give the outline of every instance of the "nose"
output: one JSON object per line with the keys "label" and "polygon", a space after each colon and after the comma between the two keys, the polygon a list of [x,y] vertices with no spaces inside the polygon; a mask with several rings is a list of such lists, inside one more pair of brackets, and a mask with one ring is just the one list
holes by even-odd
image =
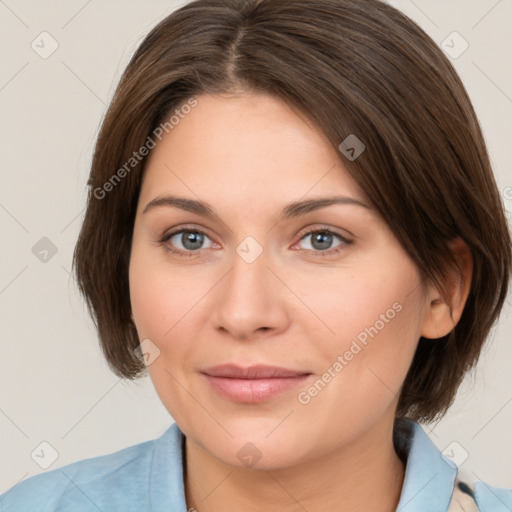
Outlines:
{"label": "nose", "polygon": [[271,263],[267,254],[265,250],[256,260],[249,262],[235,252],[233,256],[232,265],[230,270],[216,287],[216,292],[212,298],[213,310],[212,319],[214,323],[214,327],[225,334],[230,334],[232,338],[243,341],[274,335],[285,330],[289,323],[289,315],[286,305],[286,301],[290,294],[283,283],[277,276],[275,270],[270,268]]}

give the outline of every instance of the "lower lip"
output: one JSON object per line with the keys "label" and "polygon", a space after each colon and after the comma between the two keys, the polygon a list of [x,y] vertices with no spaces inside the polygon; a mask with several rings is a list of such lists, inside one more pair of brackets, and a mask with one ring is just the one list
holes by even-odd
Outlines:
{"label": "lower lip", "polygon": [[206,378],[214,390],[223,396],[231,400],[247,403],[257,403],[271,398],[279,394],[294,388],[303,383],[309,378],[311,374],[297,376],[297,377],[276,378],[254,379],[242,379],[219,377],[215,377],[203,374]]}

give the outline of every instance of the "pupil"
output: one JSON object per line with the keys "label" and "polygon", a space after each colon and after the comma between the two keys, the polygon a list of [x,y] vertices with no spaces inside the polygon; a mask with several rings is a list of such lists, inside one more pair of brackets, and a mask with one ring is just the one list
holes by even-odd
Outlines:
{"label": "pupil", "polygon": [[[185,248],[191,250],[195,249],[200,248],[203,240],[203,235],[200,233],[190,232],[189,231],[187,235],[185,232],[182,236],[182,242]],[[190,242],[191,246],[187,244]]]}
{"label": "pupil", "polygon": [[316,247],[314,248],[321,249],[325,249],[329,248],[331,236],[328,233],[322,232],[316,234],[313,238],[313,246],[315,246],[315,242],[319,242],[321,246],[320,247]]}

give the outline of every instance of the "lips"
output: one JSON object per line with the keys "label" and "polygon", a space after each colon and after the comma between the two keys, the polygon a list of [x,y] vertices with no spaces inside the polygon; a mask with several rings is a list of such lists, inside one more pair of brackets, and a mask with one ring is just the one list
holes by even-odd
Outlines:
{"label": "lips", "polygon": [[244,368],[233,364],[225,364],[204,369],[200,372],[206,379],[213,390],[222,397],[233,401],[253,404],[264,401],[304,383],[312,374],[304,371],[284,368],[276,366],[259,365]]}
{"label": "lips", "polygon": [[245,368],[230,364],[225,364],[207,368],[201,372],[213,377],[220,377],[240,379],[257,379],[280,378],[284,378],[295,377],[309,374],[309,372],[288,369],[276,366],[258,365]]}

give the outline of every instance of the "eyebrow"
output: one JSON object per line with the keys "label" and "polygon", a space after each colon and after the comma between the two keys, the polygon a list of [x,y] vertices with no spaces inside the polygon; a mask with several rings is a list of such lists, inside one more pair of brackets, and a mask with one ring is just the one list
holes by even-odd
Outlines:
{"label": "eyebrow", "polygon": [[[322,197],[289,203],[283,209],[280,216],[280,221],[301,216],[316,210],[337,204],[346,205],[356,205],[371,210],[370,206],[354,198],[343,196],[332,196],[330,197]],[[157,197],[149,202],[145,207],[142,213],[144,214],[153,209],[159,207],[174,207],[212,219],[217,217],[212,207],[207,203],[198,200],[168,195]]]}

